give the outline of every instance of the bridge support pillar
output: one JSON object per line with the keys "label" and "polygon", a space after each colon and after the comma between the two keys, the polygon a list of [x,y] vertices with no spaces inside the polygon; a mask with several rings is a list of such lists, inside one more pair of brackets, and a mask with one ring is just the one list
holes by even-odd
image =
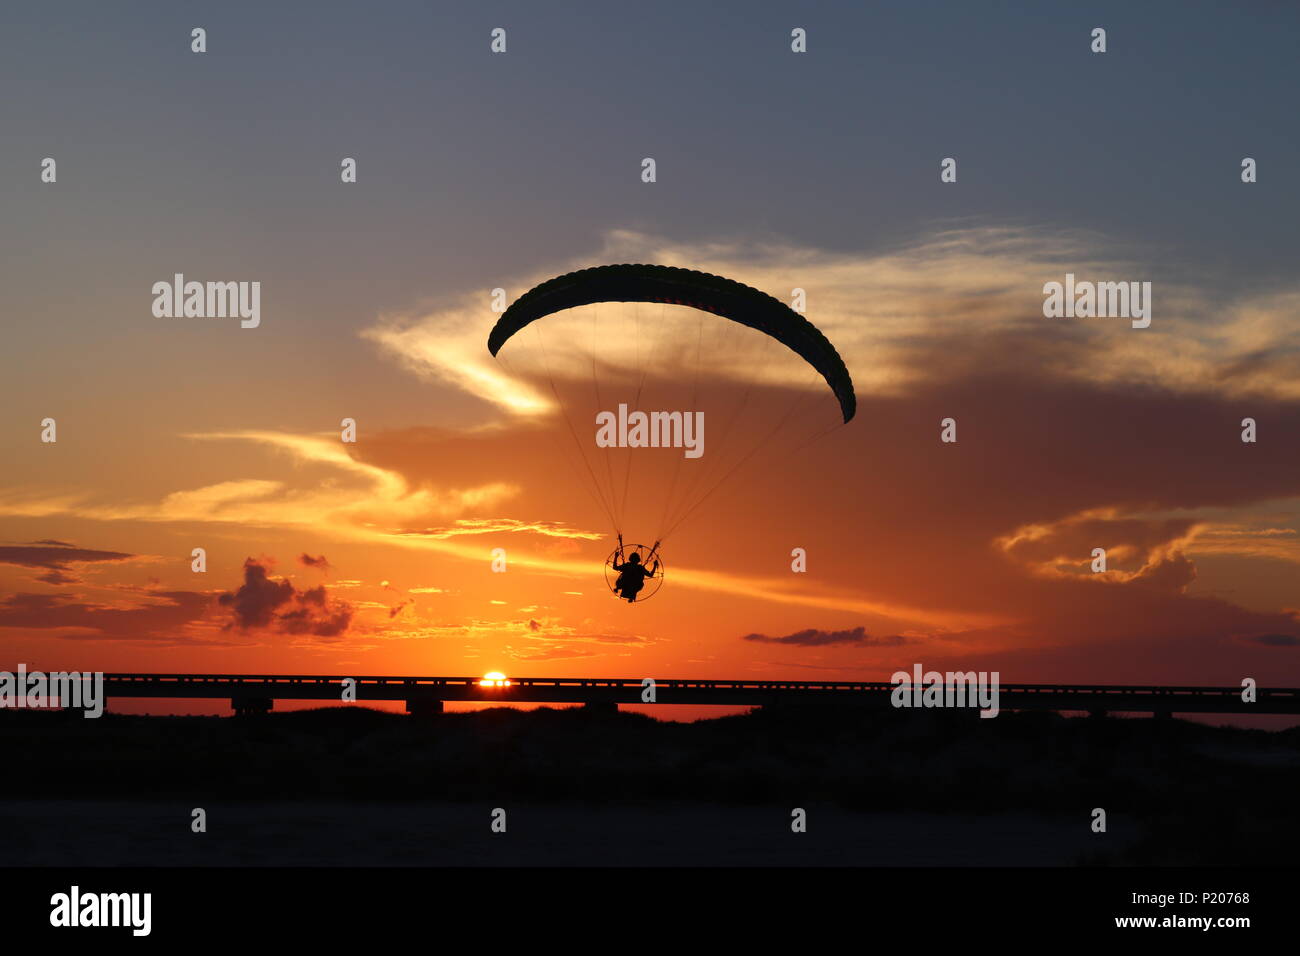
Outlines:
{"label": "bridge support pillar", "polygon": [[1096,719],[1104,719],[1107,715],[1107,711],[1103,709],[1093,709],[1088,711],[1089,718]]}
{"label": "bridge support pillar", "polygon": [[419,698],[406,700],[406,712],[415,717],[427,717],[441,715],[444,711],[444,702],[440,699]]}
{"label": "bridge support pillar", "polygon": [[1168,710],[1157,710],[1152,713],[1153,719],[1164,721],[1172,719],[1172,712]]}
{"label": "bridge support pillar", "polygon": [[231,705],[236,716],[250,716],[264,714],[271,711],[273,707],[273,700],[269,698],[259,697],[242,696],[232,698]]}

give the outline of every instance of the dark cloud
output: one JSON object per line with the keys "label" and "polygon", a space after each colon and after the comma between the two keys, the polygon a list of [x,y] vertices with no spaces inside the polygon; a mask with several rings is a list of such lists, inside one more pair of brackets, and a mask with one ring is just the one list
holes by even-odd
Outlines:
{"label": "dark cloud", "polygon": [[321,570],[328,570],[332,567],[325,556],[321,555],[314,557],[304,552],[298,558],[299,563],[307,567],[317,568]]}
{"label": "dark cloud", "polygon": [[780,637],[775,637],[754,633],[743,636],[746,641],[787,645],[808,646],[844,645],[867,646],[896,646],[906,642],[906,638],[896,635],[880,638],[874,638],[867,633],[864,627],[859,626],[849,630],[835,631],[827,631],[816,629],[808,629]]}
{"label": "dark cloud", "polygon": [[1243,639],[1249,642],[1268,646],[1285,647],[1300,646],[1300,635],[1270,633],[1250,636]]}
{"label": "dark cloud", "polygon": [[56,569],[41,575],[37,576],[36,580],[45,583],[53,585],[60,585],[81,583],[82,579],[78,576],[74,574],[69,574],[62,570]]}
{"label": "dark cloud", "polygon": [[238,590],[221,594],[217,603],[230,609],[232,617],[226,628],[267,629],[286,634],[331,638],[340,636],[349,628],[355,611],[350,603],[330,599],[324,585],[300,592],[286,579],[275,580],[271,578],[265,565],[250,556],[244,564],[244,582]]}
{"label": "dark cloud", "polygon": [[83,563],[127,561],[136,557],[134,554],[78,548],[64,543],[48,539],[30,544],[11,546],[0,546],[0,563],[19,566],[63,571],[67,571],[70,564]]}
{"label": "dark cloud", "polygon": [[324,588],[301,593],[298,607],[278,614],[275,621],[276,630],[290,634],[307,634],[319,637],[337,637],[344,633],[350,624],[354,613],[351,605],[344,602],[329,602],[324,595]]}
{"label": "dark cloud", "polygon": [[248,558],[244,566],[244,583],[235,593],[224,593],[217,599],[220,605],[232,608],[235,623],[242,629],[268,627],[277,609],[291,601],[296,593],[292,584],[286,580],[274,581],[269,578],[267,568],[252,558]]}

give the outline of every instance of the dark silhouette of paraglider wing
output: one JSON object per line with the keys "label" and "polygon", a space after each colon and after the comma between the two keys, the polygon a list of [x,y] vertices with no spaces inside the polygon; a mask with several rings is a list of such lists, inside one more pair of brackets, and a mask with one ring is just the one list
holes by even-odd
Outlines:
{"label": "dark silhouette of paraglider wing", "polygon": [[513,334],[538,319],[569,308],[601,302],[656,302],[686,306],[709,312],[769,335],[802,357],[824,378],[838,401],[845,423],[852,419],[856,410],[856,398],[851,377],[836,349],[819,329],[790,307],[766,293],[730,279],[690,269],[648,264],[618,264],[594,267],[559,276],[542,283],[520,296],[502,315],[489,335],[488,348],[494,357]]}

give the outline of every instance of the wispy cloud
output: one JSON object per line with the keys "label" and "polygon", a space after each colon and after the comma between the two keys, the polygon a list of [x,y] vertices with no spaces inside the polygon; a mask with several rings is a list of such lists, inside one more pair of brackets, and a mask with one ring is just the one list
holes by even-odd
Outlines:
{"label": "wispy cloud", "polygon": [[[633,231],[614,231],[586,258],[555,263],[542,272],[502,277],[501,284],[514,297],[553,275],[608,262],[649,262],[686,267],[731,277],[786,300],[795,286],[807,291],[809,316],[829,337],[846,360],[860,394],[896,394],[960,367],[989,370],[988,363],[1021,371],[1031,361],[1047,374],[1093,383],[1289,398],[1300,398],[1300,288],[1262,291],[1224,303],[1214,287],[1201,288],[1189,277],[1162,276],[1155,283],[1156,315],[1150,330],[1131,330],[1125,322],[1048,320],[1042,316],[1043,284],[1072,271],[1082,278],[1123,279],[1151,275],[1145,263],[1117,255],[1105,235],[1002,226],[947,228],[895,249],[873,253],[842,253],[786,245],[728,242],[680,243]],[[485,340],[495,316],[487,309],[488,289],[469,291],[424,314],[384,316],[362,334],[416,374],[457,387],[512,414],[531,415],[552,409],[552,397],[487,354]],[[554,378],[589,376],[592,358],[589,306],[548,318],[547,366]],[[642,345],[630,337],[601,340],[600,361],[611,368],[637,368]],[[738,380],[780,382],[790,368],[737,363],[718,370]],[[601,305],[602,321],[616,320],[636,306]]]}

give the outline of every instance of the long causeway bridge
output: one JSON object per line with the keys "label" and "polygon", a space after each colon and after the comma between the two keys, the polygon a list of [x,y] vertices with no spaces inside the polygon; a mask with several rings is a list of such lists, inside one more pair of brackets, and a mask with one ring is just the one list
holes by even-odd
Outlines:
{"label": "long causeway bridge", "polygon": [[[408,712],[421,716],[442,713],[444,702],[581,704],[593,710],[613,711],[621,704],[645,704],[646,678],[530,678],[490,679],[470,677],[247,675],[117,673],[104,675],[104,698],[229,699],[236,714],[247,715],[270,711],[275,700],[313,700],[340,703],[350,687],[357,701],[404,701]],[[1254,702],[1244,702],[1242,687],[1039,684],[999,684],[997,706],[1002,711],[1046,710],[1091,713],[1143,713],[1165,718],[1177,714],[1300,715],[1300,688],[1258,688]],[[880,710],[892,709],[891,698],[898,685],[886,682],[654,679],[654,704],[663,705],[771,706],[821,704],[858,706]]]}

